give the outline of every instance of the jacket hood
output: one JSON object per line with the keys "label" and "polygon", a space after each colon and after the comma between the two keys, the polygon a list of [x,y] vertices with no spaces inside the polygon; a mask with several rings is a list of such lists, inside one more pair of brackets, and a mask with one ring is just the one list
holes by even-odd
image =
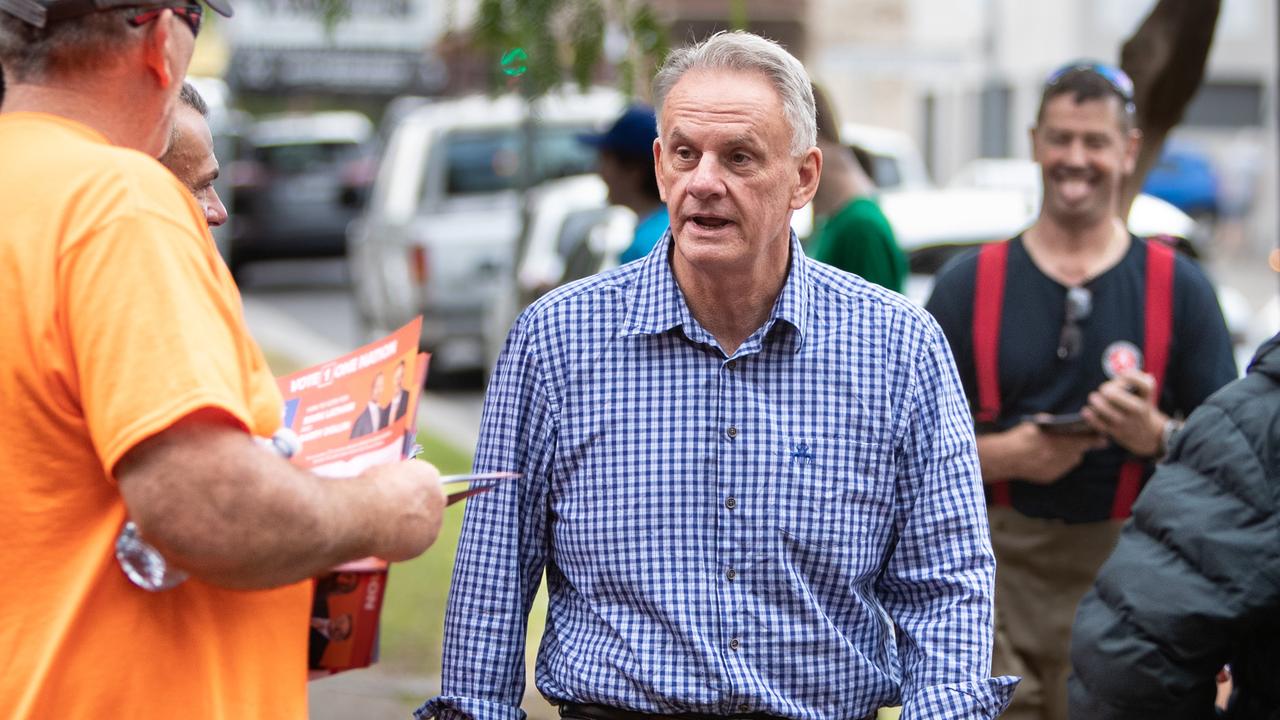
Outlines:
{"label": "jacket hood", "polygon": [[1262,344],[1256,352],[1248,368],[1249,373],[1261,373],[1274,380],[1280,380],[1280,332]]}

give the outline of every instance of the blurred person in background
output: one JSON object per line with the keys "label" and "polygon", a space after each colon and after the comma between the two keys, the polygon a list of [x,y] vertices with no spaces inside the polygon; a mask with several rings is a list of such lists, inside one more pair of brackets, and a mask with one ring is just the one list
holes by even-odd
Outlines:
{"label": "blurred person in background", "polygon": [[[22,586],[0,597],[0,645],[7,652],[0,685],[6,717],[22,719],[99,717],[225,719],[306,717],[308,579],[338,563],[371,555],[403,560],[423,552],[438,533],[444,497],[435,470],[423,462],[381,467],[351,479],[320,478],[295,467],[253,439],[272,436],[281,423],[282,398],[261,353],[244,326],[239,295],[213,244],[204,214],[182,184],[156,161],[170,139],[177,99],[203,18],[203,5],[166,1],[116,5],[85,0],[0,0],[0,59],[7,85],[0,121],[0,303],[7,311],[0,329],[0,391],[7,409],[0,417],[0,491],[9,503],[0,572]],[[115,556],[126,520],[187,579],[168,590],[137,571],[128,576]],[[226,0],[209,0],[209,7],[229,17]]]}
{"label": "blurred person in background", "polygon": [[1071,640],[1073,672],[1070,682],[1071,717],[1081,720],[1176,720],[1214,717],[1217,671],[1229,662],[1234,689],[1221,716],[1235,720],[1271,720],[1280,717],[1280,443],[1280,336],[1274,336],[1257,351],[1246,376],[1216,393],[1192,414],[1134,508],[1133,520],[1125,525],[1117,547],[1079,607]]}
{"label": "blurred person in background", "polygon": [[983,479],[988,485],[992,542],[997,559],[995,672],[1024,676],[1006,718],[1060,720],[1067,717],[1068,644],[1076,607],[1109,553],[1140,489],[1185,416],[1236,375],[1230,341],[1211,283],[1194,263],[1163,244],[1131,236],[1118,214],[1123,180],[1133,172],[1141,138],[1134,126],[1132,83],[1118,68],[1082,60],[1062,67],[1047,78],[1031,142],[1043,179],[1042,210],[1033,225],[1020,235],[959,258],[941,272],[927,306],[947,334],[975,417]]}
{"label": "blurred person in background", "polygon": [[214,182],[220,175],[220,166],[214,153],[213,140],[208,123],[209,109],[196,89],[188,82],[183,82],[174,112],[173,130],[168,147],[159,159],[188,189],[200,205],[209,227],[219,227],[227,221],[228,213],[214,187]]}
{"label": "blurred person in background", "polygon": [[538,687],[566,719],[695,718],[871,718],[882,705],[903,704],[903,718],[994,718],[1007,702],[1017,679],[989,677],[993,570],[971,423],[944,336],[929,316],[905,298],[806,258],[790,225],[792,214],[812,200],[821,172],[810,81],[801,63],[775,43],[747,33],[722,33],[669,55],[654,84],[662,129],[654,151],[658,182],[673,223],[651,253],[634,262],[551,291],[525,311],[512,329],[488,389],[475,470],[516,470],[524,475],[467,507],[446,617],[441,693],[417,711],[419,717],[496,719],[521,717],[527,616],[545,570],[550,599],[536,673]]}
{"label": "blurred person in background", "polygon": [[626,207],[637,215],[637,223],[632,241],[619,257],[619,265],[647,256],[668,228],[668,211],[659,194],[653,159],[653,146],[657,136],[657,123],[654,111],[650,106],[638,104],[629,107],[604,134],[579,136],[580,141],[598,149],[598,172],[608,188],[609,203]]}
{"label": "blurred person in background", "polygon": [[809,244],[812,257],[897,292],[902,292],[908,269],[907,259],[897,243],[891,225],[874,198],[876,187],[851,149],[841,143],[839,135],[840,125],[829,100],[818,85],[813,86],[816,110],[818,145],[823,154],[823,168],[821,182],[813,201],[816,226]]}

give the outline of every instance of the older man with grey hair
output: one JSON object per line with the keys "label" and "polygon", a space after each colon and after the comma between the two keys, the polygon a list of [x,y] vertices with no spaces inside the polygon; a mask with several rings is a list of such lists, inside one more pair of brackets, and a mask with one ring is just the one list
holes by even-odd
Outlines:
{"label": "older man with grey hair", "polygon": [[475,463],[478,470],[518,470],[523,480],[480,497],[468,508],[446,618],[442,693],[419,708],[418,717],[519,718],[524,685],[524,641],[528,611],[545,571],[550,601],[536,672],[538,688],[568,718],[869,718],[882,706],[903,704],[905,718],[991,718],[1005,706],[1016,680],[989,678],[993,571],[971,420],[945,338],[928,315],[898,295],[806,258],[790,226],[791,214],[812,200],[821,170],[810,81],[800,63],[777,44],[747,33],[725,33],[671,54],[655,80],[660,134],[653,147],[659,188],[670,212],[671,228],[647,258],[552,291],[516,321],[490,385]]}

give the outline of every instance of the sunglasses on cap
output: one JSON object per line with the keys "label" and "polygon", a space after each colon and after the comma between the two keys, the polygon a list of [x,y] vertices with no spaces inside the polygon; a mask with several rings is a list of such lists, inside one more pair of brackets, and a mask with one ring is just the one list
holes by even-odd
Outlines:
{"label": "sunglasses on cap", "polygon": [[1075,61],[1064,65],[1050,73],[1046,79],[1044,85],[1045,89],[1053,88],[1061,82],[1068,75],[1074,73],[1089,73],[1101,78],[1107,82],[1110,87],[1124,102],[1126,111],[1132,114],[1136,111],[1133,81],[1124,71],[1117,67],[1099,62],[1089,61]]}
{"label": "sunglasses on cap", "polygon": [[203,7],[198,3],[157,7],[141,11],[129,18],[128,22],[131,26],[140,27],[158,18],[163,11],[169,10],[186,23],[192,31],[193,37],[198,36],[202,24],[203,14]]}

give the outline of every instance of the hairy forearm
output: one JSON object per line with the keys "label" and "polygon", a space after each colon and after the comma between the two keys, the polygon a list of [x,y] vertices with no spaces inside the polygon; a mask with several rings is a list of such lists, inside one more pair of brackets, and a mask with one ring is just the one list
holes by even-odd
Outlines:
{"label": "hairy forearm", "polygon": [[991,433],[977,436],[976,440],[979,463],[984,484],[988,484],[1019,476],[1018,467],[1018,457],[1013,450],[1006,433]]}
{"label": "hairy forearm", "polygon": [[236,589],[257,589],[279,586],[311,577],[336,564],[371,554],[378,545],[374,535],[382,523],[370,507],[369,494],[377,490],[359,479],[320,478],[295,467],[273,453],[258,447],[245,432],[207,418],[188,419],[136,448],[118,467],[121,490],[131,516],[144,536],[170,561],[209,583]]}

